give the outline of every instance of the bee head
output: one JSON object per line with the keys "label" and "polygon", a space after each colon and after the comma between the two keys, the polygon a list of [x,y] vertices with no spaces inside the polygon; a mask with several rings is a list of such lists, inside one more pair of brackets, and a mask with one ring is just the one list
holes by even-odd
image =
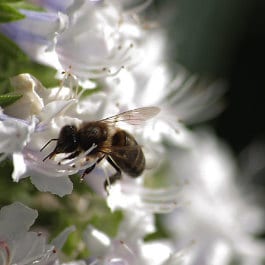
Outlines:
{"label": "bee head", "polygon": [[79,139],[77,131],[77,127],[74,125],[65,125],[61,130],[58,139],[51,139],[41,150],[41,151],[52,141],[57,141],[57,144],[54,150],[47,156],[42,160],[44,161],[48,158],[50,159],[57,154],[62,153],[71,153],[77,150],[79,143]]}

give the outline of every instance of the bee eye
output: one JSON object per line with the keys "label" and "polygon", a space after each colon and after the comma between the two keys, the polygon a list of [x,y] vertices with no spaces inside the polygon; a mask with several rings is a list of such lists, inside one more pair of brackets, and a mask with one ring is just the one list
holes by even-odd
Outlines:
{"label": "bee eye", "polygon": [[91,136],[98,136],[100,133],[100,129],[98,127],[94,127],[91,131]]}

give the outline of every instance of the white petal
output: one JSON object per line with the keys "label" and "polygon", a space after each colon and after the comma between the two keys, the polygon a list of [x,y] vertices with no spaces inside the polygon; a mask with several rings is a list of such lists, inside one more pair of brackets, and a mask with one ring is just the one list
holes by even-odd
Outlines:
{"label": "white petal", "polygon": [[46,124],[50,122],[53,118],[57,116],[72,104],[77,101],[73,99],[72,100],[54,101],[46,105],[40,114],[40,116],[39,116],[42,121],[40,125],[38,126],[40,126],[46,123]]}
{"label": "white petal", "polygon": [[87,265],[88,263],[84,261],[80,260],[81,261],[73,261],[66,263],[61,264],[63,265]]}
{"label": "white petal", "polygon": [[166,261],[169,256],[170,256],[172,249],[168,242],[159,241],[156,241],[152,242],[146,243],[142,245],[142,249],[143,255],[146,260],[149,263],[147,264],[158,265],[162,264],[162,262]]}
{"label": "white petal", "polygon": [[25,174],[26,170],[26,166],[22,153],[17,153],[17,152],[13,154],[13,161],[14,169],[12,175],[12,179],[16,182],[18,182],[22,177]]}
{"label": "white petal", "polygon": [[6,236],[11,239],[16,238],[21,234],[27,232],[28,230],[34,222],[38,215],[37,211],[29,208],[21,203],[17,202],[14,203],[8,206],[3,207],[0,211],[0,233],[1,237]]}
{"label": "white petal", "polygon": [[93,253],[93,256],[97,257],[105,255],[107,250],[110,245],[110,239],[107,235],[100,231],[94,228],[94,227],[90,225],[89,224],[84,232],[84,240],[88,249]]}
{"label": "white petal", "polygon": [[66,195],[71,193],[73,189],[73,184],[68,177],[49,177],[45,175],[36,175],[31,177],[31,182],[41,191],[46,192],[50,192],[59,196],[62,197]]}
{"label": "white petal", "polygon": [[56,238],[52,240],[51,244],[55,246],[57,250],[58,249],[62,249],[62,248],[66,241],[70,233],[74,232],[75,230],[75,226],[71,226],[71,227],[66,228],[64,231],[59,234]]}
{"label": "white petal", "polygon": [[17,151],[21,151],[24,146],[29,142],[31,133],[34,126],[32,126],[26,122],[22,120],[9,118],[10,117],[6,116],[4,121],[0,121],[0,153],[5,153],[9,154]]}
{"label": "white petal", "polygon": [[29,74],[20,74],[10,79],[12,85],[17,93],[23,95],[23,97],[16,101],[16,102],[5,108],[5,113],[11,116],[16,117],[22,119],[28,119],[30,116],[38,114],[42,109],[44,105],[42,97],[41,97],[38,92],[43,90],[42,94],[44,93],[45,89],[39,81]]}
{"label": "white petal", "polygon": [[42,236],[34,232],[28,232],[20,238],[15,240],[12,253],[13,258],[12,260],[12,264],[28,264],[30,263],[26,261],[33,261],[37,259],[43,255],[45,251],[46,239]]}
{"label": "white petal", "polygon": [[120,225],[118,234],[120,239],[126,240],[127,243],[130,242],[133,244],[140,238],[142,238],[147,234],[155,232],[154,221],[154,216],[144,211],[128,210],[124,212],[124,219]]}

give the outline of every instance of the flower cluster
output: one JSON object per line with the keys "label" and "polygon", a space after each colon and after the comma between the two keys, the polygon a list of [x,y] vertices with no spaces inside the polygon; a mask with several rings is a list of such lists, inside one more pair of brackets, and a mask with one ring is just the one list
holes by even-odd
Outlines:
{"label": "flower cluster", "polygon": [[31,209],[20,203],[16,202],[8,206],[3,207],[0,211],[0,258],[1,264],[6,265],[16,264],[20,265],[25,264],[41,264],[45,265],[52,264],[58,264],[58,256],[57,252],[63,245],[68,235],[74,231],[74,227],[69,227],[64,231],[50,244],[47,243],[45,238],[41,232],[33,232],[28,230],[33,224],[38,214],[36,210]]}
{"label": "flower cluster", "polygon": [[[69,234],[75,229],[71,225],[49,244],[41,233],[28,231],[37,217],[37,212],[18,202],[2,208],[0,214],[0,264],[86,265],[143,264],[167,265],[180,264],[227,265],[236,260],[240,264],[260,264],[264,261],[265,245],[253,236],[264,228],[263,217],[259,208],[253,206],[242,194],[236,184],[235,178],[238,173],[236,163],[228,147],[219,141],[209,129],[191,130],[185,125],[195,124],[215,116],[222,108],[220,101],[224,88],[220,82],[207,83],[197,76],[191,75],[180,65],[171,66],[164,60],[166,49],[166,38],[162,28],[149,26],[141,20],[139,13],[149,6],[151,1],[145,0],[139,1],[93,0],[59,1],[36,0],[30,1],[42,7],[45,11],[20,10],[26,17],[22,20],[0,25],[0,31],[19,45],[34,61],[51,66],[57,70],[62,80],[57,87],[47,89],[39,80],[29,73],[22,73],[10,79],[15,92],[22,95],[20,99],[0,109],[0,162],[10,158],[13,163],[12,180],[19,185],[22,179],[29,177],[33,185],[41,192],[47,192],[63,197],[74,192],[72,175],[79,175],[83,185],[88,185],[96,196],[103,198],[111,212],[121,211],[123,216],[115,236],[108,235],[90,223],[86,223],[83,233],[83,241],[90,254],[87,258],[64,263],[58,254]],[[78,146],[81,136],[75,132],[92,121],[102,121],[107,127],[107,133],[113,136],[115,131],[126,132],[126,138],[99,141],[86,144],[85,150]],[[144,169],[136,179],[130,172],[144,162]],[[114,142],[125,142],[113,149]],[[143,151],[145,160],[139,156],[139,149]]]}

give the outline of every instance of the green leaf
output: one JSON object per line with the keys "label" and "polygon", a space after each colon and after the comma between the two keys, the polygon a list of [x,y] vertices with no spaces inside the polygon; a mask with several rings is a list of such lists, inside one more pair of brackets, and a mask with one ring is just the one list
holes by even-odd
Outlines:
{"label": "green leaf", "polygon": [[104,232],[105,233],[109,236],[112,237],[116,236],[121,220],[122,222],[123,216],[123,215],[121,211],[109,212],[111,211],[107,212],[103,215],[102,214],[98,215],[94,215],[90,221],[91,226],[92,225],[99,230]]}
{"label": "green leaf", "polygon": [[13,21],[25,18],[25,15],[22,14],[14,8],[9,5],[8,5],[4,3],[0,3],[0,23],[4,23]]}
{"label": "green leaf", "polygon": [[44,9],[42,7],[35,5],[34,4],[22,1],[19,1],[13,0],[14,2],[13,4],[12,2],[12,7],[16,8],[17,9],[23,9],[37,11],[44,11]]}
{"label": "green leaf", "polygon": [[21,73],[30,73],[42,82],[45,87],[53,87],[59,85],[59,81],[55,79],[56,70],[50,67],[43,65],[37,63],[30,60],[26,54],[11,40],[2,34],[0,32],[0,94],[3,93],[9,92],[10,86],[6,81],[11,77],[17,75]]}
{"label": "green leaf", "polygon": [[60,82],[60,81],[55,78],[55,77],[57,70],[48,66],[40,64],[35,62],[29,61],[28,61],[21,64],[17,65],[16,73],[14,74],[25,73],[29,73],[35,77],[39,80],[40,80],[43,85],[48,88],[52,87],[59,86]]}
{"label": "green leaf", "polygon": [[22,95],[21,94],[7,93],[8,94],[0,95],[0,105],[1,107],[5,107],[13,103],[22,97]]}
{"label": "green leaf", "polygon": [[0,0],[0,4],[5,3],[14,3],[24,1],[22,0]]}
{"label": "green leaf", "polygon": [[164,226],[163,227],[162,215],[157,214],[153,217],[155,217],[155,223],[156,231],[152,233],[145,236],[144,241],[146,241],[146,242],[155,240],[163,238],[170,238],[170,234]]}
{"label": "green leaf", "polygon": [[35,187],[32,185],[29,178],[26,178],[19,181],[19,183],[16,183],[13,181],[11,176],[13,171],[13,163],[8,158],[0,163],[0,176],[1,174],[0,181],[0,208],[5,205],[9,204],[15,201],[19,201],[26,204],[27,205],[31,206],[31,205],[34,200],[32,196],[36,191]]}
{"label": "green leaf", "polygon": [[[9,59],[13,59],[11,60],[18,59],[27,60],[27,57],[19,47],[11,40],[4,35],[0,33],[0,46],[1,56],[10,57]],[[4,63],[1,58],[0,60],[0,64]]]}

